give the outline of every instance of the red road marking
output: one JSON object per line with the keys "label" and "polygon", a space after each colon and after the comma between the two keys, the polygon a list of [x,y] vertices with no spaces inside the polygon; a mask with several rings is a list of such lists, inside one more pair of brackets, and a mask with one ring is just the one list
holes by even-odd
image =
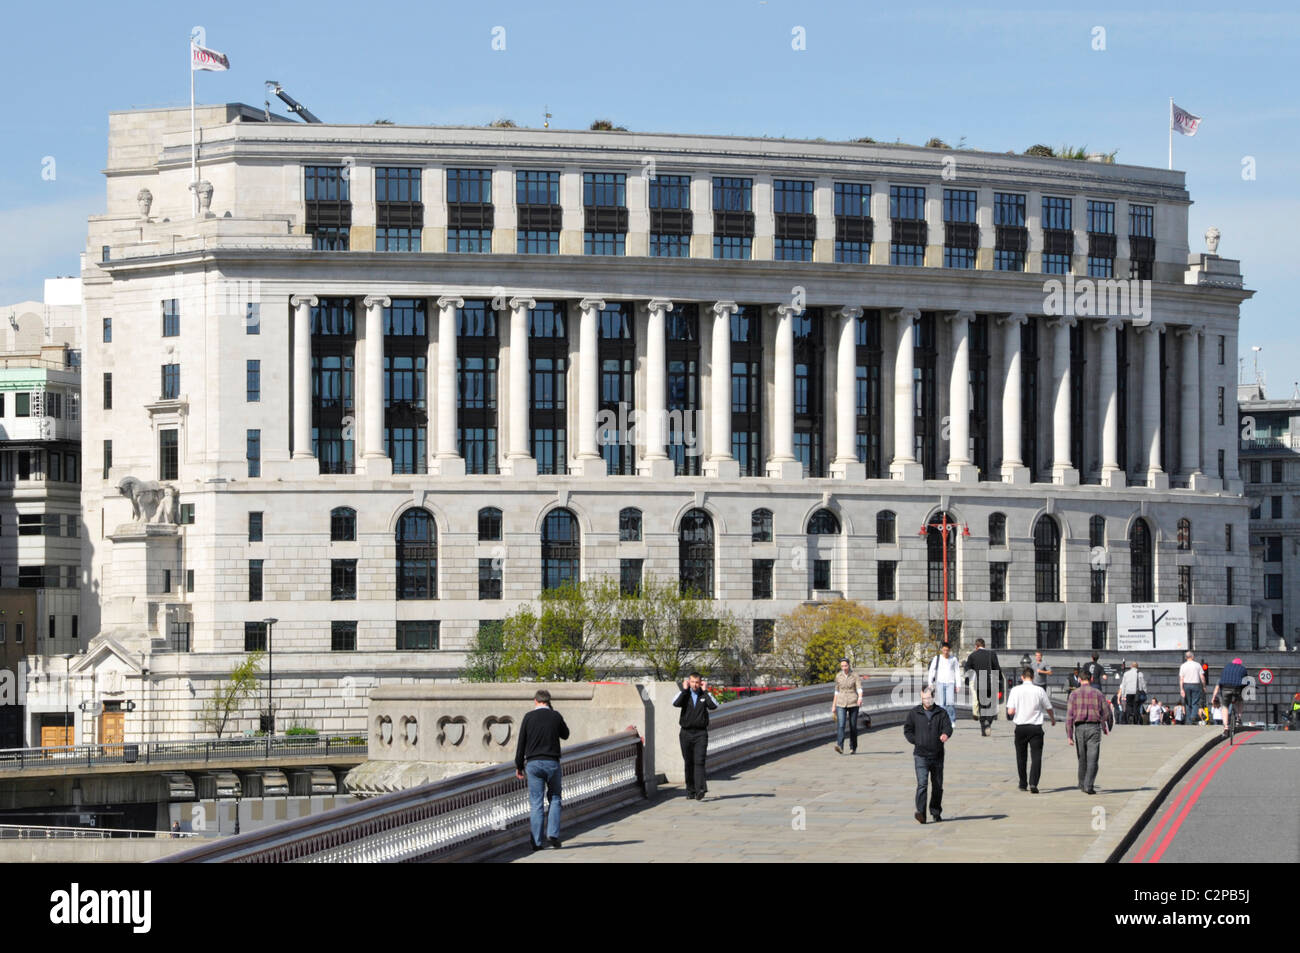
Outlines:
{"label": "red road marking", "polygon": [[[1234,740],[1232,744],[1228,746],[1226,754],[1219,758],[1184,805],[1181,811],[1162,841],[1157,851],[1151,855],[1147,862],[1152,863],[1158,862],[1178,831],[1190,810],[1194,805],[1208,782],[1227,759],[1239,749],[1238,741]],[[1239,741],[1243,741],[1260,732],[1256,731],[1241,736]]]}
{"label": "red road marking", "polygon": [[1165,825],[1170,821],[1186,798],[1205,772],[1209,770],[1228,753],[1229,749],[1225,746],[1216,750],[1212,756],[1203,764],[1199,767],[1190,780],[1181,790],[1166,811],[1161,817],[1158,823],[1131,862],[1140,863],[1144,861],[1145,856],[1160,837]]}

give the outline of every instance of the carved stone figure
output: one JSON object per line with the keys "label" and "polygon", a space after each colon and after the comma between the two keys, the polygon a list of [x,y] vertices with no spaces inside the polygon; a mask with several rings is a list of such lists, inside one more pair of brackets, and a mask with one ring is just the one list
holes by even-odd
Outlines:
{"label": "carved stone figure", "polygon": [[134,521],[150,523],[176,523],[175,502],[178,494],[174,487],[165,486],[155,481],[142,481],[133,477],[125,477],[118,486],[121,495],[130,499],[132,504]]}
{"label": "carved stone figure", "polygon": [[1221,234],[1219,229],[1214,226],[1210,226],[1205,233],[1205,238],[1207,247],[1210,254],[1217,255],[1217,251]]}
{"label": "carved stone figure", "polygon": [[141,219],[145,221],[149,221],[149,215],[153,199],[153,196],[150,190],[146,188],[141,188],[138,192],[136,198]]}
{"label": "carved stone figure", "polygon": [[200,180],[194,187],[198,194],[199,200],[199,215],[203,218],[213,217],[211,211],[211,206],[213,195],[213,187],[211,183],[206,180]]}

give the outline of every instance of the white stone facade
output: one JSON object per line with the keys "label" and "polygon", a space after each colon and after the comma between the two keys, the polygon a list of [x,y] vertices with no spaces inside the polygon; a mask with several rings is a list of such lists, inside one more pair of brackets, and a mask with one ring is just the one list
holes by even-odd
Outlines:
{"label": "white stone facade", "polygon": [[[1249,624],[1249,563],[1234,419],[1220,415],[1215,395],[1233,391],[1238,316],[1241,281],[1199,282],[1188,265],[1187,204],[1181,172],[897,146],[616,133],[263,123],[245,106],[203,108],[201,177],[214,187],[211,218],[190,216],[188,115],[171,109],[111,115],[107,215],[91,218],[85,286],[88,327],[113,317],[113,343],[86,343],[85,633],[105,632],[148,657],[157,714],[128,724],[128,734],[184,736],[199,730],[178,716],[244,653],[244,624],[274,616],[276,709],[326,731],[362,728],[365,694],[344,703],[340,689],[425,676],[453,677],[482,620],[501,619],[541,590],[541,526],[547,511],[564,506],[579,520],[582,578],[619,573],[620,559],[644,559],[644,573],[676,577],[681,516],[700,507],[713,519],[715,597],[744,618],[773,619],[814,596],[814,561],[830,560],[829,591],[876,603],[878,562],[897,562],[896,599],[883,604],[922,618],[941,619],[942,603],[928,598],[925,523],[941,509],[960,522],[952,619],[961,619],[964,646],[1005,620],[1011,650],[1034,646],[1040,621],[1063,622],[1065,648],[1090,648],[1094,622],[1109,622],[1106,646],[1114,646],[1114,603],[1130,601],[1128,532],[1140,516],[1154,535],[1154,598],[1176,601],[1179,565],[1192,565],[1196,581],[1191,615],[1197,647],[1222,646],[1227,623]],[[603,302],[626,304],[633,319],[635,406],[644,412],[664,408],[664,314],[676,304],[697,306],[702,474],[674,476],[672,460],[636,447],[636,475],[610,476],[591,436],[601,393],[597,321]],[[1114,203],[1114,274],[1130,274],[1129,205],[1154,209],[1152,285],[1143,314],[1052,314],[1043,262],[1042,196],[1065,197],[1073,209],[1072,283],[1088,274],[1088,200]],[[334,298],[350,299],[354,328],[354,473],[323,474],[311,447],[311,306]],[[425,473],[395,474],[383,440],[383,309],[402,298],[426,302]],[[498,327],[497,474],[467,474],[456,448],[456,311],[475,299],[491,301]],[[544,300],[566,303],[566,475],[538,475],[529,438],[527,309]],[[761,475],[742,477],[732,444],[731,377],[730,315],[740,305],[760,315]],[[147,543],[113,541],[132,513],[115,488],[125,476],[159,480],[161,430],[178,432],[177,488],[194,521]],[[376,252],[375,169],[418,168],[422,192],[421,252]],[[803,476],[791,417],[806,399],[796,379],[792,324],[806,308],[823,326],[816,363],[824,476]],[[491,169],[491,253],[447,253],[446,169]],[[314,251],[307,227],[303,168],[342,165],[350,187],[350,251]],[[424,507],[437,525],[437,600],[397,600],[395,530],[408,507]],[[870,478],[857,453],[855,322],[861,312],[879,325],[879,476]],[[559,171],[558,255],[519,254],[515,173],[524,170]],[[584,256],[583,172],[626,175],[625,256]],[[654,176],[687,175],[693,219],[687,258],[652,257],[648,185]],[[727,227],[711,201],[715,176],[751,181],[751,259],[714,260],[713,230]],[[869,265],[836,262],[835,184],[871,185]],[[812,182],[811,261],[773,260],[782,229],[773,190],[784,179]],[[924,187],[925,265],[891,267],[890,186]],[[973,269],[945,268],[944,188],[976,192],[978,233]],[[995,271],[994,192],[1025,195],[1026,272]],[[934,326],[928,419],[931,479],[916,454],[914,321]],[[1060,601],[1036,602],[1034,526],[1047,513],[1061,532]],[[397,621],[439,620],[439,651],[396,651]],[[1091,517],[1105,517],[1106,601],[1091,602]],[[356,600],[331,601],[331,559],[356,560]],[[163,653],[168,613],[191,623],[190,653]],[[344,505],[357,511],[356,541],[330,542],[330,511]],[[479,600],[478,560],[500,561],[502,599]],[[488,505],[503,511],[503,539],[479,542],[477,512]],[[772,599],[752,599],[753,560],[774,559]],[[619,511],[632,505],[643,511],[643,540],[619,542]],[[330,620],[356,621],[356,651],[331,652]],[[839,536],[807,536],[808,518],[823,507],[839,517]],[[968,386],[950,387],[980,369],[989,395],[976,422]],[[772,542],[752,542],[750,515],[761,506],[774,512]],[[989,601],[989,562],[1008,561],[1006,601]],[[159,366],[180,365],[177,395],[160,398]],[[263,560],[262,601],[249,601],[249,560]],[[247,431],[260,431],[260,476],[249,478]],[[989,516],[1006,514],[1006,546],[989,546]],[[895,513],[895,543],[877,541],[877,513]],[[247,361],[260,361],[260,400],[247,401]],[[178,301],[178,334],[163,336],[163,301]],[[1020,349],[1023,325],[1037,326],[1037,361]],[[1021,376],[1034,373],[1034,406],[1021,408]],[[984,441],[982,478],[970,450],[977,423]],[[249,512],[263,513],[262,542],[249,542]],[[1191,520],[1191,549],[1178,550],[1177,522]],[[1126,375],[1115,364],[1117,333],[1128,340]],[[247,304],[260,306],[259,334],[247,334]],[[104,410],[100,381],[113,373],[113,407]],[[987,351],[973,352],[974,327],[987,328]],[[103,441],[112,440],[112,470],[100,470]],[[1235,599],[1226,599],[1227,569],[1237,574]],[[137,199],[144,187],[153,199],[147,220]],[[1022,420],[1039,422],[1023,448]],[[1225,549],[1226,526],[1244,543]],[[1231,279],[1236,263],[1212,260]]]}

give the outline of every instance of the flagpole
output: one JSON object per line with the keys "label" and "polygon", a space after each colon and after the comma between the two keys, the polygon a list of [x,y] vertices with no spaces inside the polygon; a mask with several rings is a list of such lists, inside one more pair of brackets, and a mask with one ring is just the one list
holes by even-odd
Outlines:
{"label": "flagpole", "polygon": [[1174,102],[1172,97],[1169,98],[1169,126],[1168,135],[1169,139],[1168,154],[1168,169],[1172,171],[1172,150],[1173,112]]}
{"label": "flagpole", "polygon": [[195,110],[194,46],[193,37],[191,36],[189,55],[190,92],[191,146],[191,183],[190,188],[193,196],[192,203],[192,213],[193,217],[198,217],[199,201],[197,187],[197,148]]}

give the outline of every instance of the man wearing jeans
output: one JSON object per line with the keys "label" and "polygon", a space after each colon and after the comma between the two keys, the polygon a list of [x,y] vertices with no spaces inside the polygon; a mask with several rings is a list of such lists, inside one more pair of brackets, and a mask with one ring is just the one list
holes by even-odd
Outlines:
{"label": "man wearing jeans", "polygon": [[851,670],[851,666],[847,658],[841,658],[840,663],[841,671],[837,674],[835,682],[835,693],[832,704],[832,713],[837,722],[837,737],[835,748],[837,753],[842,754],[846,731],[846,726],[850,741],[850,753],[855,755],[857,748],[857,718],[863,695],[859,676]]}
{"label": "man wearing jeans", "polygon": [[[569,738],[569,730],[562,716],[552,709],[550,692],[540,688],[535,694],[535,707],[521,720],[516,751],[516,778],[527,780],[530,800],[531,845],[534,852],[548,845],[554,849],[560,848],[561,790],[560,741]],[[545,792],[549,805],[545,844],[543,840],[543,796]]]}
{"label": "man wearing jeans", "polygon": [[1186,704],[1186,724],[1196,725],[1200,723],[1200,712],[1204,703],[1205,676],[1201,665],[1195,661],[1194,653],[1190,650],[1185,653],[1185,661],[1179,668],[1180,695]]}
{"label": "man wearing jeans", "polygon": [[935,705],[932,691],[927,687],[921,691],[921,704],[909,712],[904,723],[904,738],[914,746],[914,766],[916,778],[915,810],[914,817],[919,823],[926,824],[927,787],[932,783],[929,793],[929,810],[934,822],[941,822],[945,744],[952,734],[952,724],[945,710]]}
{"label": "man wearing jeans", "polygon": [[945,709],[949,716],[950,721],[955,727],[956,721],[955,699],[960,679],[959,661],[951,655],[951,644],[945,641],[940,648],[940,654],[931,661],[928,672],[927,684],[933,687],[936,693],[936,704]]}

